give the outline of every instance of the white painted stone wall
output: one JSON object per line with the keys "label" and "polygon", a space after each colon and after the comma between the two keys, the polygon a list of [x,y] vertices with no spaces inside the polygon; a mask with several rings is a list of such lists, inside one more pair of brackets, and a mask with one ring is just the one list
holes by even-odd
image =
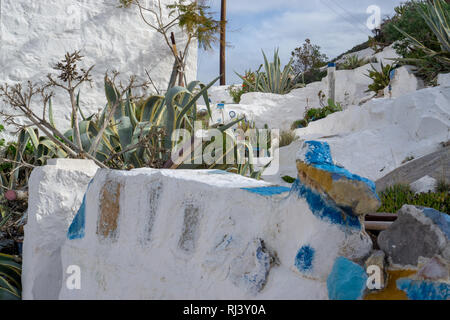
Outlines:
{"label": "white painted stone wall", "polygon": [[[46,299],[50,298],[71,299],[328,299],[326,281],[338,256],[359,261],[368,254],[372,246],[370,239],[363,229],[336,224],[313,213],[312,208],[294,189],[277,187],[271,184],[216,170],[166,170],[142,169],[123,171],[99,169],[92,181],[93,170],[80,170],[78,164],[70,170],[63,162],[35,169],[30,184],[30,212],[25,234],[23,281],[25,299]],[[66,285],[70,275],[66,272],[70,266],[78,266],[81,273],[80,290],[72,290]],[[84,212],[85,221],[82,230],[68,225],[80,216],[82,200],[85,191]],[[73,238],[68,230],[80,232],[85,236]],[[311,253],[299,258],[303,248],[311,248]]]}
{"label": "white painted stone wall", "polygon": [[[125,80],[134,73],[141,80],[148,80],[145,70],[147,70],[159,89],[166,89],[172,71],[173,61],[172,55],[162,36],[151,29],[143,22],[136,7],[125,9],[118,8],[119,0],[0,0],[0,83],[8,82],[12,84],[29,80],[36,81],[45,80],[47,74],[53,72],[52,65],[63,58],[65,53],[80,50],[85,57],[83,67],[95,66],[92,75],[94,81],[92,89],[87,85],[81,88],[81,106],[86,114],[92,114],[103,108],[106,102],[103,79],[106,71],[118,70]],[[68,127],[70,115],[69,100],[65,93],[55,89],[54,114],[57,125],[64,129]],[[197,60],[197,45],[193,42],[187,60],[187,81],[196,80]],[[178,46],[181,49],[185,37],[181,30],[177,30],[176,35]],[[146,4],[154,5],[155,0],[146,0]],[[169,4],[171,0],[161,0],[162,5]],[[0,109],[4,110],[5,106],[0,102]]]}
{"label": "white painted stone wall", "polygon": [[[356,259],[364,257],[371,249],[372,244],[367,234],[357,229],[348,229],[323,220],[312,214],[305,200],[286,188],[281,190],[270,184],[215,170],[203,171],[139,169],[127,172],[106,170],[99,170],[88,190],[86,197],[85,226],[85,238],[66,240],[61,251],[63,271],[72,265],[79,266],[81,271],[81,290],[71,290],[63,283],[59,299],[327,299],[326,279],[332,268],[335,259],[340,256]],[[302,246],[310,246],[314,251],[309,272],[300,273],[295,264],[297,254]]]}
{"label": "white painted stone wall", "polygon": [[418,158],[433,152],[441,148],[440,143],[450,140],[450,87],[436,87],[423,89],[394,99],[383,98],[373,100],[362,106],[354,106],[343,112],[333,114],[324,119],[310,123],[308,127],[296,130],[296,134],[302,139],[317,139],[329,142],[335,159],[349,170],[355,173],[373,180],[377,180],[402,165],[403,161],[408,157]]}
{"label": "white painted stone wall", "polygon": [[37,299],[57,299],[63,278],[63,271],[61,261],[61,246],[66,238],[67,230],[82,202],[83,197],[89,182],[95,174],[98,168],[93,162],[85,160],[53,159],[48,161],[49,165],[37,168],[33,171],[29,181],[29,198],[27,222],[24,228],[25,238],[24,237],[23,256],[22,283],[23,288],[22,295],[24,300]]}
{"label": "white painted stone wall", "polygon": [[413,72],[416,68],[412,66],[403,66],[394,70],[394,76],[391,80],[390,86],[386,87],[384,91],[384,96],[391,98],[396,98],[401,96],[424,88],[424,81],[421,79],[416,77]]}
{"label": "white painted stone wall", "polygon": [[374,99],[361,106],[351,106],[345,111],[332,114],[325,118],[310,123],[307,128],[297,129],[296,134],[299,140],[294,142],[290,145],[279,149],[279,170],[277,174],[263,175],[264,179],[273,183],[283,184],[281,177],[288,175],[294,177],[297,171],[295,164],[291,160],[300,146],[302,140],[317,140],[329,142],[334,159],[339,163],[354,173],[368,178],[375,181],[401,166],[404,160],[409,157],[420,158],[441,148],[441,143],[450,140],[450,87],[439,86],[415,91],[394,99],[384,98]]}

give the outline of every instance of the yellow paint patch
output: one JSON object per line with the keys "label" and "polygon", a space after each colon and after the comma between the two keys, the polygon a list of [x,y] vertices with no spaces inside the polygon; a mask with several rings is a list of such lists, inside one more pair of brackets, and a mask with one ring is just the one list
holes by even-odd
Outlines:
{"label": "yellow paint patch", "polygon": [[397,288],[396,281],[401,278],[405,278],[413,275],[418,271],[414,270],[391,270],[387,272],[387,277],[388,281],[387,285],[385,289],[378,292],[374,292],[369,294],[364,297],[364,300],[409,300],[405,292]]}
{"label": "yellow paint patch", "polygon": [[117,239],[117,231],[118,221],[120,210],[120,193],[121,187],[120,183],[112,181],[107,181],[102,189],[101,193],[100,206],[100,216],[97,225],[97,234],[105,238]]}
{"label": "yellow paint patch", "polygon": [[333,186],[333,182],[332,177],[330,173],[326,171],[318,169],[312,166],[306,164],[298,160],[297,165],[299,176],[303,181],[307,183],[312,187],[316,189],[326,191],[324,192],[329,192]]}
{"label": "yellow paint patch", "polygon": [[339,206],[352,208],[353,212],[357,215],[361,215],[372,212],[376,212],[381,205],[381,203],[368,189],[368,188],[364,182],[349,180],[351,179],[340,179],[333,181],[332,175],[330,172],[316,168],[301,161],[297,161],[297,167],[300,179],[304,183],[315,189],[323,192],[329,195]]}

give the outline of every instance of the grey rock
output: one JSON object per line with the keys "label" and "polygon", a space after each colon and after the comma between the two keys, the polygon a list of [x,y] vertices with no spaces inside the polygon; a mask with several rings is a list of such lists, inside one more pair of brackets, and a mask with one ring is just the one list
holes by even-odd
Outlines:
{"label": "grey rock", "polygon": [[405,205],[398,213],[398,219],[392,224],[390,228],[380,233],[378,240],[379,247],[389,256],[390,263],[401,265],[408,265],[417,266],[420,257],[432,258],[434,256],[439,254],[445,250],[448,244],[448,240],[445,234],[437,224],[424,213],[425,208]]}

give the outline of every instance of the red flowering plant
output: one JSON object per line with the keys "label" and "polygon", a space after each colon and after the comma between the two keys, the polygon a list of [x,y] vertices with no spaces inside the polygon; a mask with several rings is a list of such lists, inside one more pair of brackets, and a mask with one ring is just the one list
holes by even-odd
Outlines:
{"label": "red flowering plant", "polygon": [[252,70],[248,70],[245,72],[245,76],[243,78],[247,81],[243,81],[242,88],[245,93],[250,92],[250,89],[247,83],[247,82],[253,85],[255,84],[256,76],[255,77],[255,72],[251,71]]}

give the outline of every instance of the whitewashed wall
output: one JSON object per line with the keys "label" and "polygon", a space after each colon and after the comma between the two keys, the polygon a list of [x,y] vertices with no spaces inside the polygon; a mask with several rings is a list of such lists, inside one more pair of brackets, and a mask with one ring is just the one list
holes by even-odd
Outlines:
{"label": "whitewashed wall", "polygon": [[[0,83],[6,82],[15,83],[30,80],[34,81],[45,80],[46,73],[53,72],[52,66],[68,52],[80,49],[85,57],[84,66],[96,65],[93,71],[94,84],[92,88],[86,86],[82,88],[81,104],[87,114],[95,112],[105,104],[103,85],[105,71],[118,70],[125,79],[134,73],[142,79],[148,79],[144,69],[148,70],[153,80],[160,89],[165,89],[171,74],[173,63],[173,58],[162,36],[149,28],[142,20],[136,7],[125,9],[118,8],[119,0],[0,0]],[[59,93],[54,102],[56,124],[66,129],[70,115],[68,99],[64,93]],[[187,80],[191,81],[196,79],[197,63],[197,47],[194,42],[189,53],[187,67]],[[181,49],[184,36],[181,30],[176,33],[177,42]],[[161,0],[162,5],[170,4],[171,0]],[[155,0],[145,0],[150,5],[155,5]],[[0,109],[5,109],[3,102],[0,103]]]}

